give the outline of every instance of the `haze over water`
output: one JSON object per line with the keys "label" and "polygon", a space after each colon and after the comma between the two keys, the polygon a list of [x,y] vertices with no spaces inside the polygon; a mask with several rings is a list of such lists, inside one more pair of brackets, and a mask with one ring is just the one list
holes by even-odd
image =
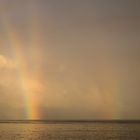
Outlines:
{"label": "haze over water", "polygon": [[135,123],[106,123],[100,122],[95,123],[87,122],[86,123],[80,122],[69,122],[61,123],[63,122],[55,123],[28,123],[23,123],[17,122],[19,123],[1,123],[0,126],[0,140],[139,140],[140,138],[140,125]]}

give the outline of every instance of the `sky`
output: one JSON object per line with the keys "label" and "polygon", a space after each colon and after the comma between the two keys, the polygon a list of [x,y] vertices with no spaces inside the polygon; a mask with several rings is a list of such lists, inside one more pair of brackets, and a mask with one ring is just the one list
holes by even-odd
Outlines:
{"label": "sky", "polygon": [[140,104],[139,100],[140,96],[140,62],[140,7],[139,9],[140,2],[137,0],[0,0],[0,119],[36,119],[57,120],[110,119],[140,119]]}

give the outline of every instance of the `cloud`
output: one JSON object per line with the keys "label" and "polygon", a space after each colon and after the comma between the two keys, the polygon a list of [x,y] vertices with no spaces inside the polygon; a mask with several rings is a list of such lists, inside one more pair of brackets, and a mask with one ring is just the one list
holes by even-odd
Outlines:
{"label": "cloud", "polygon": [[13,61],[3,55],[0,55],[0,69],[4,68],[8,69],[6,68],[11,69],[15,68],[16,65],[15,64]]}
{"label": "cloud", "polygon": [[[140,97],[140,87],[139,89],[140,77],[139,73],[140,69],[139,58],[140,31],[139,26],[140,18],[138,2],[123,0],[107,0],[106,2],[102,0],[88,0],[67,1],[61,0],[45,1],[43,0],[37,1],[32,0],[28,5],[26,0],[21,3],[13,0],[11,4],[9,0],[0,0],[1,5],[5,9],[5,13],[1,12],[1,16],[7,17],[7,21],[10,28],[5,29],[7,35],[7,30],[10,35],[10,39],[2,31],[0,34],[0,43],[0,47],[0,118],[17,118],[24,117],[24,108],[26,111],[23,94],[27,96],[31,93],[33,104],[34,102],[37,108],[34,107],[41,115],[43,119],[80,119],[87,118],[94,119],[96,118],[109,119],[110,117],[119,118],[140,118],[140,112],[138,108],[140,105],[138,100]],[[13,50],[11,46],[17,45],[18,60],[10,59],[10,56],[15,54],[15,50]],[[3,31],[5,24],[1,26]],[[17,60],[19,63],[16,65]]]}

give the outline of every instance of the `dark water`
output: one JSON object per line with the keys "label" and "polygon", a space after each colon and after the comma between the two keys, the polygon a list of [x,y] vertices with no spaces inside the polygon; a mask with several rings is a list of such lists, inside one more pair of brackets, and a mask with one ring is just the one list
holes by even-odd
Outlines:
{"label": "dark water", "polygon": [[0,140],[140,140],[140,124],[132,123],[55,123],[43,123],[33,123],[0,123]]}

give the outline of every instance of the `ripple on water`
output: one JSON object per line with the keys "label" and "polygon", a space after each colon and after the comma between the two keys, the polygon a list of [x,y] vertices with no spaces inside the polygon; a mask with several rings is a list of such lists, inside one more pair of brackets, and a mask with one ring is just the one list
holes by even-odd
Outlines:
{"label": "ripple on water", "polygon": [[140,124],[127,124],[99,123],[78,123],[52,124],[22,124],[16,123],[11,124],[6,123],[4,124],[0,124],[0,140],[48,140],[139,140],[140,138]]}

